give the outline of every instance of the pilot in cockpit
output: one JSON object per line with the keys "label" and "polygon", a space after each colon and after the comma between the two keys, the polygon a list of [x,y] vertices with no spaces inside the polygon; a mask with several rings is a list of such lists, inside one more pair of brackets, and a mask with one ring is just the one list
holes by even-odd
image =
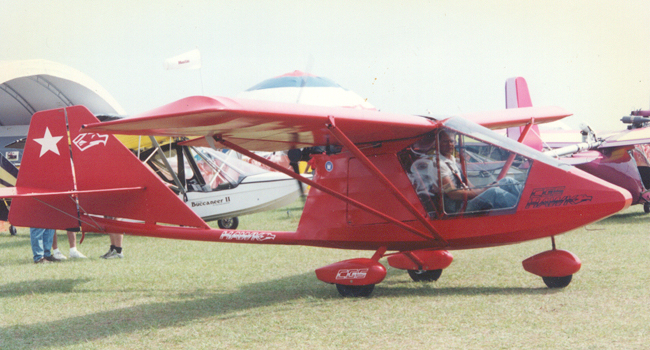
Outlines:
{"label": "pilot in cockpit", "polygon": [[[485,187],[480,188],[473,185],[460,169],[458,161],[454,155],[455,145],[454,133],[444,130],[438,133],[440,153],[436,152],[435,134],[429,135],[417,142],[411,150],[419,154],[419,159],[415,160],[411,167],[411,174],[417,174],[419,181],[413,183],[419,196],[426,192],[432,197],[439,192],[439,184],[442,188],[444,209],[445,213],[456,213],[461,211],[463,204],[467,202],[464,212],[471,212],[514,207],[517,203],[522,187],[519,182],[511,178],[507,177]],[[439,172],[441,181],[437,181]],[[438,170],[438,158],[440,165]]]}

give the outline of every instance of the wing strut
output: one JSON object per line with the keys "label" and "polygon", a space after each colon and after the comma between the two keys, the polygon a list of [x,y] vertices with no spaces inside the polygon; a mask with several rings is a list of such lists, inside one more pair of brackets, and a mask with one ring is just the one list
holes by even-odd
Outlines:
{"label": "wing strut", "polygon": [[447,242],[444,240],[433,226],[397,188],[385,175],[381,173],[361,150],[336,126],[334,116],[329,116],[329,123],[327,126],[330,132],[362,162],[370,172],[374,174],[393,194],[400,203],[416,217],[416,219],[422,223],[436,239],[446,244]]}
{"label": "wing strut", "polygon": [[[502,179],[506,176],[508,171],[512,164],[516,156],[516,154],[515,153],[511,153],[505,163],[501,171],[497,177],[496,179],[497,181]],[[532,118],[530,123],[526,124],[526,125],[521,133],[519,137],[518,142],[523,144],[523,142],[529,132],[534,124],[534,118]]]}
{"label": "wing strut", "polygon": [[[250,151],[235,144],[225,140],[219,135],[214,135],[214,141],[218,142],[228,148],[232,149],[291,177],[339,199],[371,213],[395,224],[427,240],[438,241],[438,239],[426,233],[420,231],[402,222],[372,208],[349,197],[341,194],[330,189],[302,176],[282,167],[277,164],[257,155]],[[213,146],[210,137],[206,135],[206,141]]]}
{"label": "wing strut", "polygon": [[179,190],[183,195],[186,195],[186,188],[183,184],[178,177],[176,173],[171,166],[161,147],[154,136],[149,136],[150,140],[156,151],[160,156],[161,160],[165,166],[168,170]]}

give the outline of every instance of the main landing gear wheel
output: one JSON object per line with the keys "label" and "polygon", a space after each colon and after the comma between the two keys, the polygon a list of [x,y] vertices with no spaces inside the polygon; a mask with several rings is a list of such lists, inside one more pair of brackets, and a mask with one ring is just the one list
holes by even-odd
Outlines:
{"label": "main landing gear wheel", "polygon": [[412,280],[416,282],[430,282],[437,281],[441,275],[443,269],[438,269],[436,270],[408,270],[408,273]]}
{"label": "main landing gear wheel", "polygon": [[542,277],[543,280],[547,287],[552,289],[563,288],[569,285],[572,279],[572,275],[567,275],[569,276],[557,277]]}
{"label": "main landing gear wheel", "polygon": [[17,233],[17,229],[12,224],[9,229],[10,235],[15,236]]}
{"label": "main landing gear wheel", "polygon": [[218,227],[222,229],[231,229],[233,230],[237,228],[239,222],[237,217],[233,217],[231,218],[220,219],[216,222],[218,223]]}
{"label": "main landing gear wheel", "polygon": [[358,286],[356,285],[352,285],[336,284],[337,289],[340,294],[344,297],[367,297],[371,294],[374,289],[374,284]]}
{"label": "main landing gear wheel", "polygon": [[650,202],[645,202],[643,206],[645,214],[650,213]]}

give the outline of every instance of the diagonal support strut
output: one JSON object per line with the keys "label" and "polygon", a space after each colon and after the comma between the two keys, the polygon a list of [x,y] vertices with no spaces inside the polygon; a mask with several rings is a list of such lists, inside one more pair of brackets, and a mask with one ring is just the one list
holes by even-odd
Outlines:
{"label": "diagonal support strut", "polygon": [[436,240],[447,243],[441,236],[433,226],[418,210],[397,188],[368,158],[335,124],[335,119],[332,115],[328,117],[330,123],[327,126],[332,134],[360,160],[368,170],[376,176],[393,194],[400,203],[415,216],[415,218],[419,221],[426,227]]}
{"label": "diagonal support strut", "polygon": [[[317,189],[333,196],[336,198],[351,204],[359,208],[395,224],[400,227],[428,240],[438,241],[437,239],[426,233],[424,233],[396,219],[374,209],[347,196],[341,194],[313,181],[280,166],[250,151],[231,142],[225,140],[219,135],[214,135],[214,141],[218,142],[228,148],[232,149],[276,170]],[[208,135],[206,137],[208,143],[211,143]]]}
{"label": "diagonal support strut", "polygon": [[[503,168],[499,174],[496,179],[497,181],[502,179],[506,176],[509,169],[513,163],[516,156],[516,154],[515,153],[511,153],[504,164]],[[519,143],[522,143],[531,129],[534,124],[534,119],[532,119],[530,123],[526,124],[523,131],[522,131],[518,140]]]}

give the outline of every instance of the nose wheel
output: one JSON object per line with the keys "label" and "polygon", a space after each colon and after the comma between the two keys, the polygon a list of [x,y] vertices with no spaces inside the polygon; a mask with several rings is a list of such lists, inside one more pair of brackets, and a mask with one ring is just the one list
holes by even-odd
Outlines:
{"label": "nose wheel", "polygon": [[529,272],[541,277],[547,287],[552,289],[563,288],[569,285],[572,279],[573,274],[579,271],[582,262],[572,253],[565,250],[560,250],[556,249],[555,241],[552,236],[552,249],[538,254],[527,259],[522,262],[524,269]]}

